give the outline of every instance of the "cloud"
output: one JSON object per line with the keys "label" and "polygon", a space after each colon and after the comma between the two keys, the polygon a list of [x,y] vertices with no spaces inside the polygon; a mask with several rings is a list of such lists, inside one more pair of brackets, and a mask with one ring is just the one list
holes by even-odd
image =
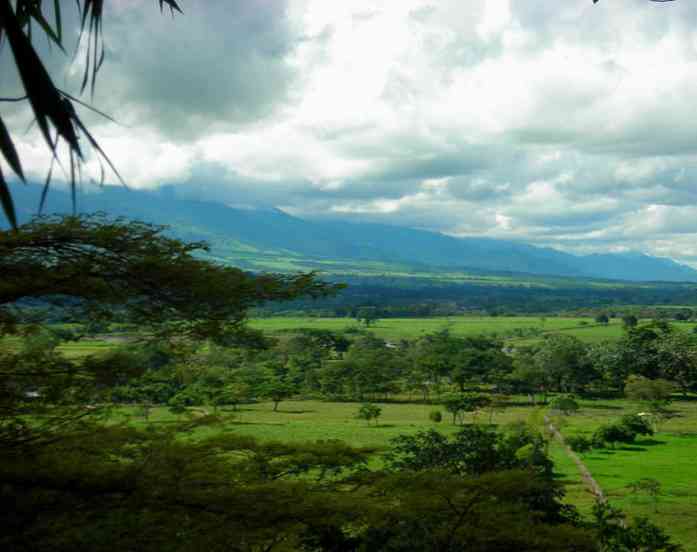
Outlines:
{"label": "cloud", "polygon": [[[635,248],[695,263],[697,184],[697,7],[694,3],[608,2],[603,3],[496,0],[471,4],[453,0],[355,0],[346,3],[321,0],[217,0],[183,3],[185,14],[173,19],[132,0],[114,3],[105,22],[107,56],[94,101],[99,107],[117,116],[121,126],[85,115],[111,157],[131,186],[148,187],[172,184],[180,194],[239,205],[277,206],[299,216],[351,218],[420,227],[458,235],[486,235],[587,252]],[[38,137],[31,131],[20,138],[22,153],[37,175],[48,166]],[[80,70],[59,58],[50,67],[65,80]],[[29,119],[15,108],[8,117],[16,131],[24,132]],[[99,172],[93,160],[88,169]]]}

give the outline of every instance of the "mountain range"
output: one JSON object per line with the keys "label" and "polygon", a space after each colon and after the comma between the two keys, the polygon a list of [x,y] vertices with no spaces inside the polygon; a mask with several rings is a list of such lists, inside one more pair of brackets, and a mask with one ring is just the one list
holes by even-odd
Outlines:
{"label": "mountain range", "polygon": [[[337,274],[399,274],[456,272],[473,274],[492,273],[520,273],[536,275],[640,281],[697,282],[697,271],[672,260],[634,252],[584,255],[575,255],[553,249],[518,242],[486,238],[460,238],[429,231],[389,225],[338,220],[305,220],[276,209],[257,209],[235,208],[224,204],[180,198],[172,186],[155,191],[142,191],[110,186],[77,193],[77,211],[82,212],[104,211],[110,214],[168,226],[170,234],[185,240],[207,240],[211,246],[211,258],[253,270],[291,271],[315,269]],[[20,221],[27,221],[37,212],[41,187],[16,185],[12,188]],[[51,188],[45,209],[47,213],[69,214],[73,208],[70,193]]]}

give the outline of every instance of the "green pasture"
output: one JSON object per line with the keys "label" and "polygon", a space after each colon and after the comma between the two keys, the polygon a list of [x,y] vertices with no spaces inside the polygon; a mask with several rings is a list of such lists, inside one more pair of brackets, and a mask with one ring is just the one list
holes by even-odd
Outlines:
{"label": "green pasture", "polygon": [[[645,515],[668,530],[688,550],[697,551],[697,461],[697,401],[676,401],[670,406],[676,417],[659,424],[657,435],[650,438],[639,438],[635,444],[609,449],[596,450],[581,456],[613,505],[621,507],[628,515]],[[201,436],[221,431],[250,435],[262,440],[303,442],[324,439],[339,439],[358,447],[373,449],[378,453],[389,446],[389,441],[396,436],[433,428],[449,434],[457,430],[441,406],[409,403],[379,403],[383,413],[377,425],[356,419],[359,403],[337,403],[309,400],[291,400],[280,403],[278,411],[274,412],[272,403],[264,402],[242,406],[236,413],[225,410],[224,414],[233,416],[225,424],[202,429]],[[617,420],[623,415],[640,411],[642,406],[625,400],[582,400],[579,413],[554,419],[565,435],[583,434],[590,435],[599,425]],[[594,499],[584,485],[574,464],[556,442],[551,442],[550,450],[559,478],[565,484],[567,501],[576,505],[583,514],[589,514]],[[540,425],[543,412],[538,408],[526,405],[522,399],[502,411],[483,411],[474,420],[468,415],[466,422],[503,425],[521,419]],[[632,493],[628,485],[643,478],[653,478],[661,483],[661,494],[658,499],[658,512],[648,495]],[[155,408],[149,420],[156,423],[169,423],[177,418],[165,408]],[[143,424],[136,407],[119,409],[117,418],[126,418],[133,424]],[[444,415],[442,423],[434,423],[427,418],[432,409],[440,409]]]}
{"label": "green pasture", "polygon": [[[593,342],[618,339],[622,336],[623,326],[620,319],[611,319],[608,325],[597,324],[592,318],[570,317],[517,316],[513,317],[454,316],[450,317],[416,318],[390,318],[380,319],[367,328],[352,318],[286,317],[259,318],[250,320],[250,326],[272,335],[279,335],[301,329],[319,329],[341,332],[356,330],[366,330],[381,338],[396,341],[403,339],[414,339],[427,334],[447,329],[454,336],[469,336],[485,334],[499,336],[514,344],[532,343],[539,340],[540,336],[517,337],[511,334],[516,330],[535,329],[545,334],[561,333],[574,336],[586,342]],[[693,329],[695,323],[676,323],[675,326],[686,331]]]}
{"label": "green pasture", "polygon": [[535,328],[544,332],[568,332],[581,338],[594,339],[609,339],[621,336],[622,328],[620,320],[613,320],[606,326],[596,325],[592,318],[566,317],[536,317],[528,316],[510,317],[454,316],[450,317],[416,318],[387,318],[378,320],[368,328],[351,318],[283,317],[254,319],[249,322],[252,327],[271,334],[276,334],[304,328],[329,330],[340,332],[355,329],[370,331],[378,337],[390,340],[413,339],[431,333],[447,329],[455,336],[468,336],[494,333],[503,336],[517,329]]}

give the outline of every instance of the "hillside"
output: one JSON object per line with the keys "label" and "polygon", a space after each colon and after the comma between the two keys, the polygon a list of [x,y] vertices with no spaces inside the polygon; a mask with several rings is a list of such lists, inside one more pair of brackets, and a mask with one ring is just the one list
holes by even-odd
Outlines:
{"label": "hillside", "polygon": [[[543,276],[612,279],[634,281],[697,282],[697,271],[668,259],[636,253],[604,254],[577,256],[556,250],[516,242],[484,238],[456,238],[433,232],[387,225],[340,221],[310,221],[291,216],[277,209],[239,209],[220,204],[180,199],[175,196],[172,188],[151,192],[107,187],[78,194],[78,210],[82,212],[105,211],[112,214],[170,226],[172,234],[187,240],[207,240],[212,246],[211,255],[217,260],[259,270],[296,270],[319,269],[329,273],[356,274],[403,274],[457,272],[462,273],[493,272],[522,273]],[[40,193],[40,186],[15,186],[20,219],[26,221],[36,212]],[[70,194],[52,188],[46,210],[50,213],[69,213],[72,209]]]}

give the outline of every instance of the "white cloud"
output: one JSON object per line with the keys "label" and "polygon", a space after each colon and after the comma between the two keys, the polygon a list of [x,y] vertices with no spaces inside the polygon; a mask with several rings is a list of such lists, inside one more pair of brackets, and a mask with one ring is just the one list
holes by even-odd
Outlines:
{"label": "white cloud", "polygon": [[[697,6],[692,3],[568,2],[493,0],[468,4],[455,0],[354,0],[346,3],[321,0],[220,0],[185,4],[186,14],[173,20],[135,2],[119,2],[105,25],[108,53],[94,103],[119,117],[122,127],[88,116],[92,129],[128,182],[141,188],[185,181],[188,190],[199,184],[200,194],[233,203],[272,203],[301,216],[344,216],[429,228],[457,235],[490,235],[579,250],[640,249],[687,259],[697,255],[685,240],[696,231],[697,169]],[[49,164],[35,133],[17,135],[28,171],[38,178]],[[14,111],[6,118],[20,134],[27,126],[26,114]],[[65,64],[51,62],[56,72],[65,71]]]}

